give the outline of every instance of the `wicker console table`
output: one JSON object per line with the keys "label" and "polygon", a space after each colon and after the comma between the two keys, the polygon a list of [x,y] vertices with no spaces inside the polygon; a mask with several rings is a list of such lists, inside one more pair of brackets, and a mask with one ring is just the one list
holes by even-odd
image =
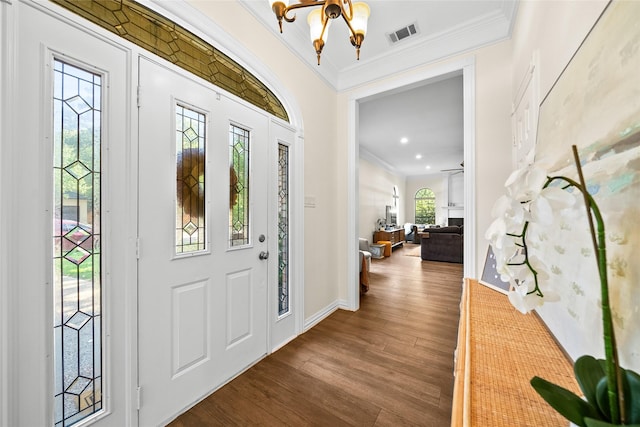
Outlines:
{"label": "wicker console table", "polygon": [[579,388],[574,378],[571,362],[562,351],[537,315],[533,314],[524,315],[516,311],[509,303],[506,295],[482,285],[474,280],[465,279],[462,301],[455,370],[455,379],[451,427],[546,426],[568,426],[568,421],[558,414],[534,391],[529,382],[532,377],[537,375],[579,394]]}

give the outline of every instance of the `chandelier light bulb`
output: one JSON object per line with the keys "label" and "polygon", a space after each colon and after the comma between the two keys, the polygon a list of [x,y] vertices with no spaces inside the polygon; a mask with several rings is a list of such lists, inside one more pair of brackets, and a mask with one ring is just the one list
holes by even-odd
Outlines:
{"label": "chandelier light bulb", "polygon": [[327,18],[323,18],[322,9],[315,9],[309,13],[307,19],[310,30],[310,38],[317,54],[318,65],[320,65],[320,59],[321,53],[328,36],[328,29],[331,23],[331,20]]}
{"label": "chandelier light bulb", "polygon": [[351,21],[351,25],[353,29],[356,34],[362,34],[363,38],[366,34],[367,30],[368,19],[370,15],[370,8],[366,3],[362,2],[353,3],[353,17]]}
{"label": "chandelier light bulb", "polygon": [[328,35],[328,28],[332,20],[342,16],[350,32],[350,42],[356,49],[356,56],[359,61],[360,49],[367,31],[367,22],[370,15],[370,7],[364,2],[352,3],[352,0],[301,0],[289,6],[289,0],[269,0],[271,8],[277,18],[280,31],[282,34],[282,21],[294,22],[296,18],[295,13],[291,18],[287,15],[290,11],[301,8],[320,6],[309,14],[307,19],[310,29],[310,37],[317,55],[318,65],[320,65],[320,56]]}

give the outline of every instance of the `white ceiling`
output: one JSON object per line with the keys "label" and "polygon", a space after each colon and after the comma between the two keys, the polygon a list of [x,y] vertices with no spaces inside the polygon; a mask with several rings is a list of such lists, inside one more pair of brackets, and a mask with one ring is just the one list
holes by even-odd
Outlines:
{"label": "white ceiling", "polygon": [[[458,169],[463,159],[463,97],[461,72],[456,75],[443,76],[437,82],[431,81],[427,84],[403,88],[399,91],[388,93],[360,102],[359,111],[359,129],[360,157],[378,164],[395,173],[406,176],[412,176],[439,173],[444,169]],[[408,142],[402,143],[401,138],[406,138]]]}
{"label": "white ceiling", "polygon": [[[339,93],[423,64],[468,51],[509,38],[517,10],[518,0],[365,0],[371,9],[367,34],[361,49],[360,60],[356,62],[356,53],[349,41],[347,26],[340,18],[332,23],[319,67],[310,39],[306,16],[313,7],[296,10],[297,18],[294,23],[283,22],[283,34],[279,33],[277,19],[270,9],[268,0],[239,0],[265,27],[276,33],[283,43],[324,80]],[[441,169],[459,168],[463,155],[462,106],[462,75],[446,76],[408,88],[379,95],[360,103],[359,120],[360,153],[362,157],[376,161],[391,170],[406,176],[439,173]],[[393,44],[389,41],[388,34],[411,24],[417,25],[418,34]],[[407,137],[410,141],[404,145],[399,142],[401,137]],[[416,154],[422,154],[423,158],[416,161]]]}

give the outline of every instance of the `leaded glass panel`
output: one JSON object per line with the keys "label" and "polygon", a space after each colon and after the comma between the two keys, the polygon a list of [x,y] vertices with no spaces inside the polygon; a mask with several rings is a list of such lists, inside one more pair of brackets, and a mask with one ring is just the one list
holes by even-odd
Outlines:
{"label": "leaded glass panel", "polygon": [[102,372],[103,342],[102,338],[101,259],[100,185],[101,169],[100,159],[101,141],[101,76],[57,60],[54,62],[53,157],[53,271],[54,319],[53,324],[54,358],[54,422],[56,426],[70,426],[102,410]]}
{"label": "leaded glass panel", "polygon": [[289,312],[289,240],[289,153],[288,146],[279,143],[278,152],[278,314],[281,316]]}
{"label": "leaded glass panel", "polygon": [[205,143],[205,128],[206,120],[205,115],[180,105],[176,105],[176,173],[177,177],[176,218],[176,254],[182,254],[205,250],[206,241],[205,214],[205,166],[206,162]]}
{"label": "leaded glass panel", "polygon": [[230,125],[229,140],[229,150],[231,170],[230,177],[230,209],[229,232],[229,247],[237,247],[249,244],[249,233],[250,229],[249,214],[249,198],[250,190],[249,185],[250,181],[249,172],[249,156],[250,132],[232,124]]}
{"label": "leaded glass panel", "polygon": [[288,115],[283,105],[269,88],[247,70],[205,40],[151,9],[133,0],[50,0],[117,35],[210,82],[232,93],[263,110],[289,122]]}

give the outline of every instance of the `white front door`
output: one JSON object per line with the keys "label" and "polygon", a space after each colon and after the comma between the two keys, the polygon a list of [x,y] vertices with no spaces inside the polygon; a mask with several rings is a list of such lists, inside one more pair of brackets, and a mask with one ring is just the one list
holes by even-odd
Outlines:
{"label": "white front door", "polygon": [[155,425],[168,421],[262,357],[267,353],[267,306],[269,222],[267,207],[269,175],[269,117],[215,90],[211,85],[188,78],[181,73],[145,58],[140,58],[139,149],[139,382],[141,393],[140,426]]}

